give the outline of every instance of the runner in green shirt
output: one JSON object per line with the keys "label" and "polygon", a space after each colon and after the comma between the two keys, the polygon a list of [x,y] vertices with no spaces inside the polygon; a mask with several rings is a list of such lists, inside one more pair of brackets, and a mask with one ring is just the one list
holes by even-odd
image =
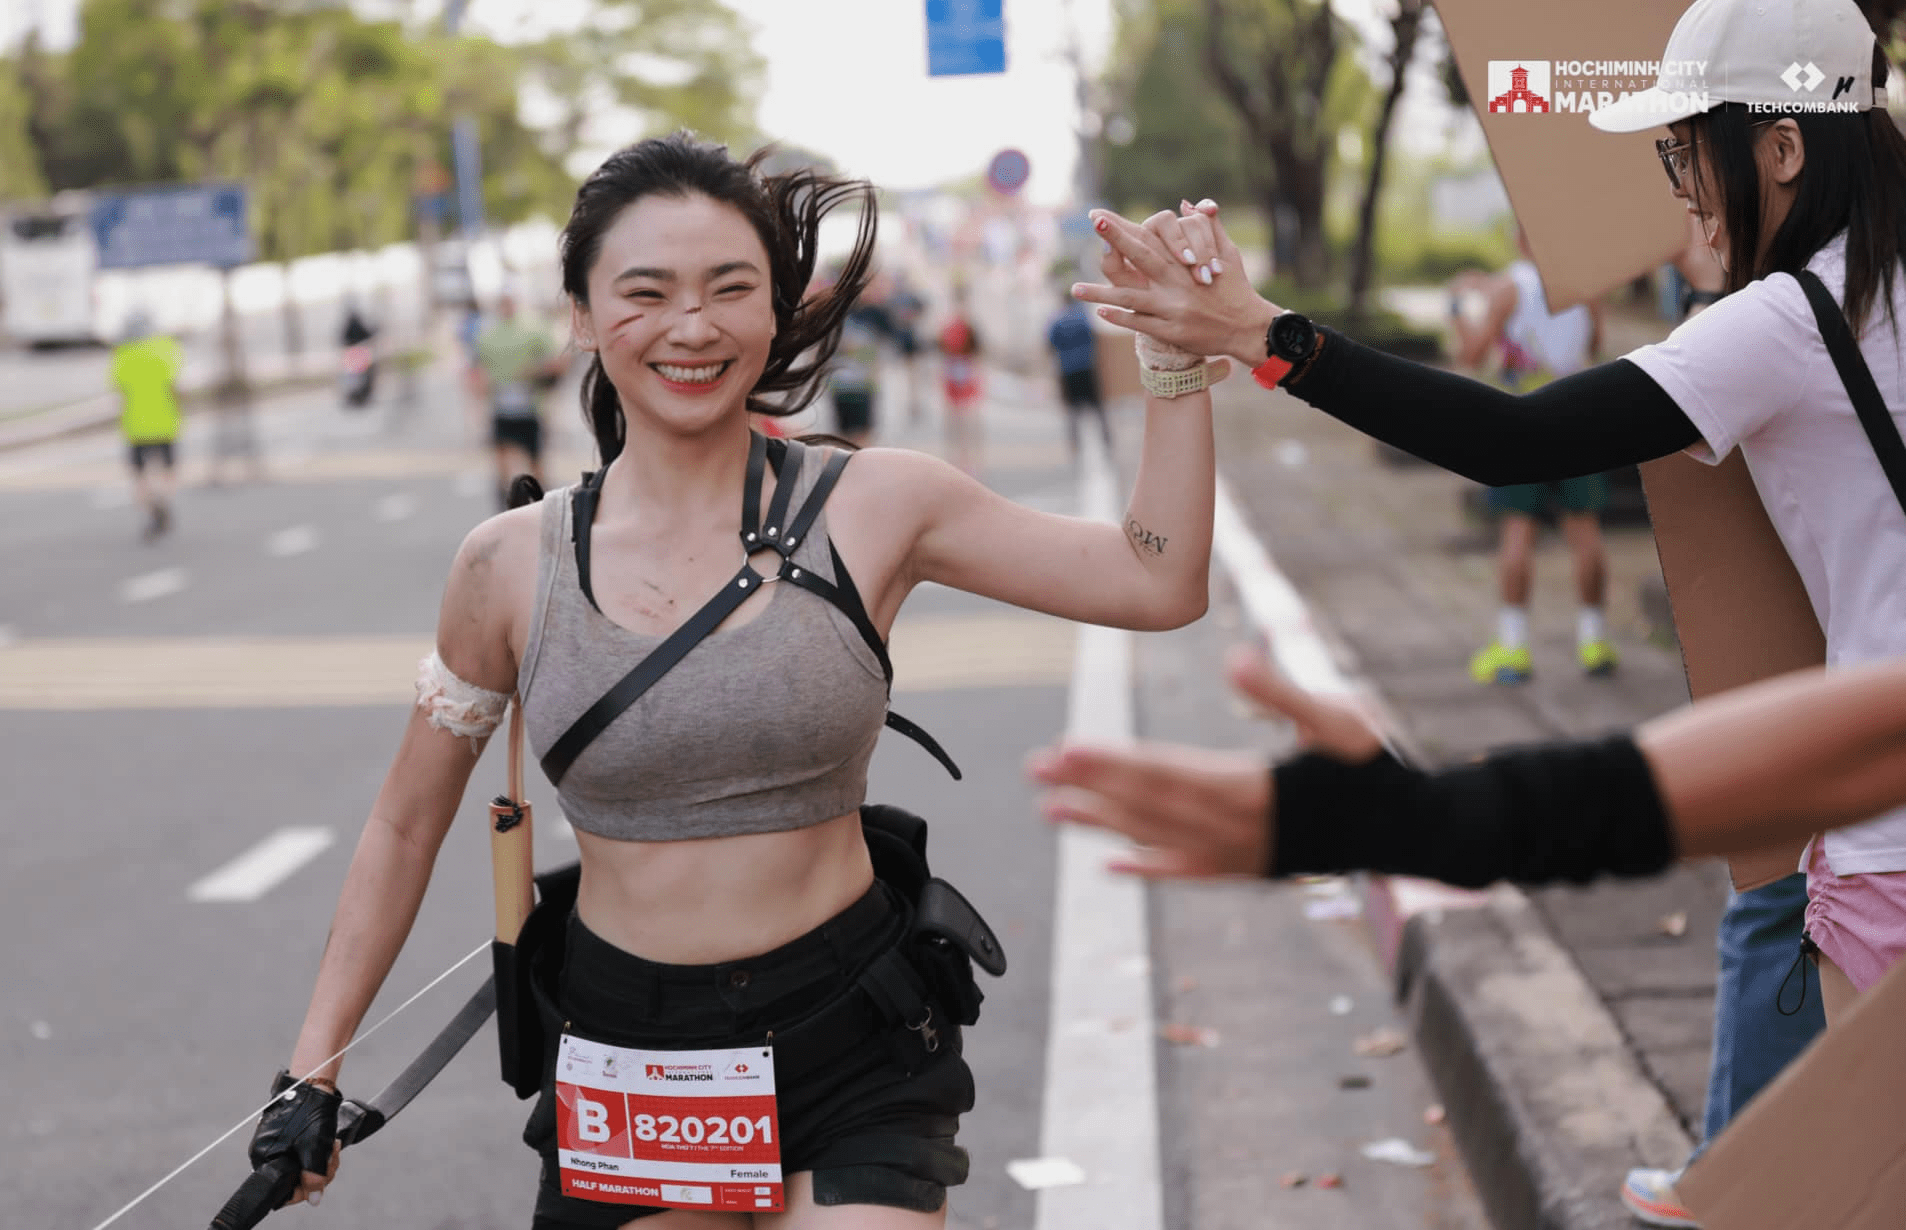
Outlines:
{"label": "runner in green shirt", "polygon": [[174,339],[154,332],[149,316],[138,312],[129,319],[126,336],[112,355],[111,379],[122,398],[121,431],[128,444],[137,500],[147,515],[145,541],[152,541],[170,529],[175,473],[174,447],[182,419],[175,386],[183,363],[182,350]]}
{"label": "runner in green shirt", "polygon": [[501,507],[508,508],[508,488],[517,475],[527,473],[541,481],[540,460],[543,442],[540,403],[543,392],[561,377],[566,364],[547,328],[519,317],[513,296],[506,292],[497,300],[496,318],[480,331],[475,344],[475,362],[479,385],[491,409],[492,437],[498,468],[498,490]]}

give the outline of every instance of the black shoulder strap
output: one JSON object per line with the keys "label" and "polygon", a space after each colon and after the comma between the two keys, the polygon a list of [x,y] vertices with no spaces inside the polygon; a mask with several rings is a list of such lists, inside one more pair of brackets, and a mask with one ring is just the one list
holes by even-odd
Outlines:
{"label": "black shoulder strap", "polygon": [[[836,551],[831,556],[838,587],[793,564],[792,555],[817,518],[851,455],[841,450],[830,459],[791,522],[786,517],[806,450],[798,441],[769,441],[757,432],[751,443],[743,501],[742,544],[749,555],[768,547],[782,557],[776,580],[792,583],[827,600],[848,615],[879,660],[890,685],[893,673],[887,651]],[[730,582],[577,719],[540,760],[550,783],[557,784],[580,753],[761,585],[769,582],[746,561]],[[599,471],[577,486],[572,513],[579,583],[594,606],[588,579],[588,544],[600,478]],[[959,781],[962,773],[941,746],[919,726],[889,710],[884,724],[918,742]],[[772,460],[777,478],[765,527],[759,517],[759,488],[765,467]]]}
{"label": "black shoulder strap", "polygon": [[593,594],[590,569],[590,533],[599,498],[602,470],[584,474],[572,492],[571,507],[571,533],[580,589],[587,601],[600,612],[600,608]]}
{"label": "black shoulder strap", "polygon": [[1795,276],[1808,298],[1825,344],[1868,438],[1902,508],[1906,512],[1906,446],[1863,357],[1842,310],[1819,278],[1811,270],[1803,269]]}

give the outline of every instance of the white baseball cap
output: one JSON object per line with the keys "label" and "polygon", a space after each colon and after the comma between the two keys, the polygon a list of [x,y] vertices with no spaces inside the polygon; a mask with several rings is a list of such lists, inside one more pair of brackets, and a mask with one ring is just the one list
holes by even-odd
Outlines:
{"label": "white baseball cap", "polygon": [[1679,20],[1662,55],[1657,85],[1590,112],[1590,123],[1604,131],[1622,133],[1659,127],[1726,103],[1750,104],[1781,112],[1866,110],[1886,105],[1884,88],[1875,91],[1872,75],[1875,35],[1854,0],[1695,0]]}

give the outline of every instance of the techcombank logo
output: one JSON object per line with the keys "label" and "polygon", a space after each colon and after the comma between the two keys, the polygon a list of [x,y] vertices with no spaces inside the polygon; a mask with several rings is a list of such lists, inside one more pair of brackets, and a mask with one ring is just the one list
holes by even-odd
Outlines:
{"label": "techcombank logo", "polygon": [[1488,112],[1493,113],[1548,113],[1551,109],[1551,63],[1546,60],[1510,60],[1488,62]]}

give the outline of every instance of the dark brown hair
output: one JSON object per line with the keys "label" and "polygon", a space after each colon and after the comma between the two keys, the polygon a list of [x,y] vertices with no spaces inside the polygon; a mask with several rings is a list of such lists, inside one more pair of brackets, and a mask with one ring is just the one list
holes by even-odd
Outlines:
{"label": "dark brown hair", "polygon": [[[598,258],[604,234],[625,209],[650,194],[682,198],[699,195],[735,208],[753,225],[767,253],[776,330],[765,367],[748,397],[748,410],[777,417],[802,411],[820,392],[846,318],[871,279],[878,220],[873,191],[867,181],[833,178],[807,168],[766,175],[759,168],[773,151],[770,146],[739,162],[723,147],[682,131],[631,145],[610,156],[581,186],[560,242],[563,288],[579,305],[588,305],[588,274]],[[582,382],[582,408],[604,466],[623,450],[627,425],[619,396],[597,355]],[[860,205],[856,240],[830,290],[811,299],[805,296],[815,270],[821,221],[833,209],[848,202]]]}
{"label": "dark brown hair", "polygon": [[[1846,233],[1846,280],[1843,309],[1857,336],[1877,303],[1895,328],[1891,294],[1906,247],[1906,138],[1884,108],[1852,113],[1791,113],[1785,116],[1753,115],[1742,104],[1725,104],[1692,119],[1690,138],[1692,164],[1706,168],[1707,176],[1696,176],[1693,190],[1698,207],[1720,214],[1731,249],[1724,290],[1730,293],[1775,272],[1797,273],[1843,229]],[[1754,145],[1765,129],[1755,126],[1769,119],[1792,118],[1799,128],[1805,155],[1792,206],[1761,255],[1762,193]],[[1875,48],[1874,87],[1883,87],[1888,70],[1884,55]],[[1699,199],[1704,177],[1717,188],[1718,211]]]}

